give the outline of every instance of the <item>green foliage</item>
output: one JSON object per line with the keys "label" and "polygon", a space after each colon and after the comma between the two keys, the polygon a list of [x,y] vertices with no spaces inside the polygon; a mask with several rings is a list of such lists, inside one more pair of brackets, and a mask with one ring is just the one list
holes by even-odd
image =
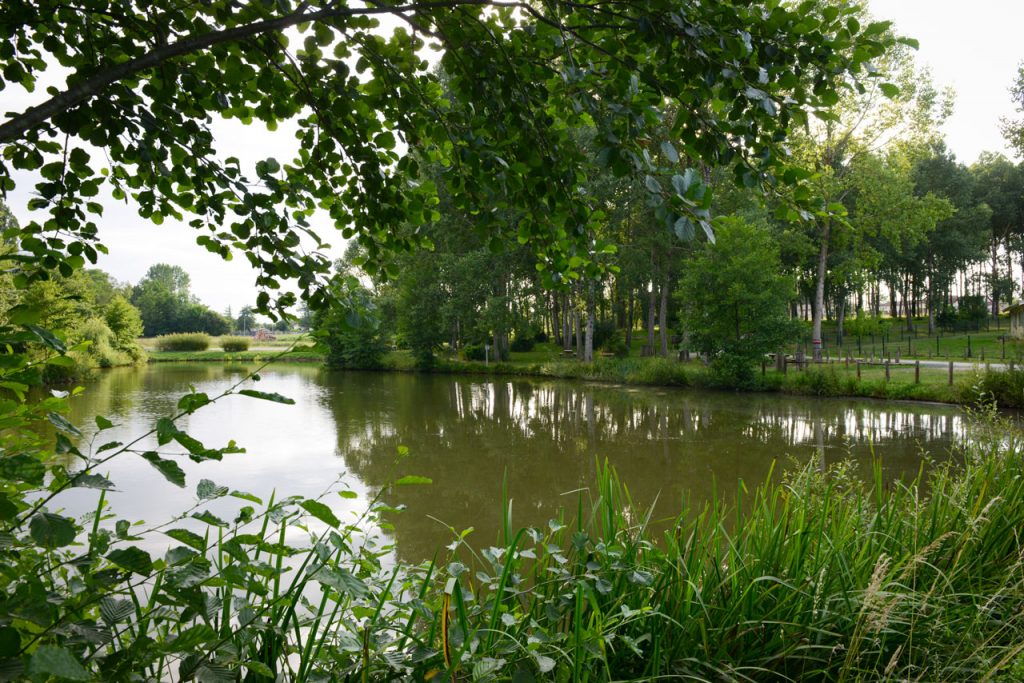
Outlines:
{"label": "green foliage", "polygon": [[980,373],[960,386],[960,400],[964,403],[970,405],[981,404],[992,404],[1005,409],[1019,409],[1024,408],[1024,370],[1016,369],[1012,370],[988,370]]}
{"label": "green foliage", "polygon": [[90,318],[80,325],[76,332],[82,341],[88,341],[89,345],[85,353],[88,366],[107,368],[130,364],[133,358],[118,349],[116,336],[102,318]]}
{"label": "green foliage", "polygon": [[764,229],[746,223],[740,219],[720,219],[716,224],[717,242],[706,244],[690,263],[681,281],[677,299],[681,306],[684,325],[696,349],[711,356],[714,368],[728,382],[737,386],[751,385],[754,378],[754,367],[766,353],[776,350],[794,334],[794,326],[788,316],[787,305],[794,288],[793,281],[782,273],[778,246]]}
{"label": "green foliage", "polygon": [[387,348],[381,332],[376,310],[368,291],[353,278],[341,278],[332,286],[332,302],[329,308],[317,312],[313,317],[314,334],[326,347],[326,362],[329,367],[343,369],[376,369],[382,367],[382,360]]}
{"label": "green foliage", "polygon": [[[198,242],[221,257],[240,249],[258,270],[259,308],[291,306],[297,296],[277,285],[293,278],[315,307],[325,303],[329,261],[307,216],[324,209],[346,239],[357,238],[374,273],[381,272],[387,256],[425,241],[393,227],[433,222],[441,188],[467,213],[486,242],[521,240],[540,254],[549,285],[596,268],[581,257],[595,247],[590,229],[603,219],[574,183],[590,160],[578,148],[575,130],[596,127],[600,160],[618,176],[639,174],[664,226],[708,227],[712,195],[697,168],[725,165],[743,186],[794,182],[785,142],[790,133],[837,103],[845,89],[866,91],[883,77],[872,68],[897,42],[888,23],[861,21],[857,7],[842,5],[809,14],[812,6],[734,2],[623,7],[615,13],[558,1],[518,13],[472,5],[454,13],[449,6],[417,7],[414,30],[395,30],[382,39],[375,30],[378,14],[404,16],[400,8],[265,3],[239,11],[225,0],[186,6],[131,2],[115,14],[58,12],[48,4],[11,15],[5,27],[18,46],[0,55],[1,85],[35,90],[38,83],[69,82],[44,95],[38,106],[13,113],[0,128],[4,152],[0,175],[5,193],[18,186],[21,171],[36,172],[32,209],[42,214],[12,235],[26,256],[25,279],[59,269],[66,274],[99,256],[96,196],[108,189],[117,200],[130,198],[143,218],[158,223],[176,217],[203,231]],[[247,173],[215,144],[209,122],[221,118],[294,126],[300,152],[291,160],[266,159]],[[421,53],[425,34],[436,40],[441,70],[428,72]],[[652,154],[646,148],[653,130],[670,127],[672,138]],[[443,165],[445,174],[429,178],[420,158]],[[401,142],[417,147],[423,157],[399,154]],[[154,46],[154,25],[170,37]],[[501,214],[512,206],[518,215],[514,222]],[[664,121],[661,110],[674,109],[673,121]],[[313,248],[297,249],[303,238],[313,240]],[[288,49],[288,69],[276,69]],[[280,42],[283,34],[302,48]],[[145,15],[145,23],[122,19]]]}
{"label": "green foliage", "polygon": [[[218,339],[220,347],[226,352],[243,352],[248,351],[252,340],[248,337],[238,336],[223,336]],[[178,350],[186,350],[184,349],[175,349]]]}
{"label": "green foliage", "polygon": [[613,330],[611,334],[605,339],[600,348],[606,352],[611,354],[617,358],[625,358],[629,355],[629,350],[625,340],[625,334],[623,330]]}
{"label": "green foliage", "polygon": [[190,277],[181,267],[158,263],[151,267],[131,292],[131,303],[139,309],[146,337],[177,333],[200,332],[215,336],[229,334],[231,325],[226,318],[193,299],[190,292]]}
{"label": "green foliage", "polygon": [[464,359],[468,361],[482,361],[489,360],[489,354],[485,351],[484,344],[466,344],[461,350],[461,354]]}
{"label": "green foliage", "polygon": [[204,333],[179,333],[161,336],[156,339],[157,348],[161,351],[204,351],[208,349],[210,345],[210,336]]}
{"label": "green foliage", "polygon": [[512,341],[510,345],[510,351],[517,352],[527,352],[532,351],[536,343],[535,336],[524,332],[523,336],[517,335]]}

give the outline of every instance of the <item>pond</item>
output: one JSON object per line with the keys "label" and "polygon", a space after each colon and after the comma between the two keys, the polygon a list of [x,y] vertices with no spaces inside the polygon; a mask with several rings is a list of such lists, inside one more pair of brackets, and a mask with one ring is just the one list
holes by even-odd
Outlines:
{"label": "pond", "polygon": [[[180,427],[213,448],[235,439],[247,452],[199,464],[177,457],[188,476],[188,487],[176,488],[140,457],[126,453],[105,466],[119,489],[107,496],[117,517],[160,523],[195,502],[195,486],[201,478],[266,498],[271,494],[315,496],[345,474],[345,485],[358,499],[326,498],[338,514],[357,514],[374,495],[405,511],[387,518],[394,526],[383,531],[395,542],[397,557],[410,562],[429,558],[457,532],[473,528],[469,539],[481,547],[497,542],[501,523],[503,479],[512,500],[513,526],[543,525],[563,508],[574,516],[580,489],[594,486],[596,469],[606,461],[614,467],[639,506],[655,505],[655,519],[667,519],[679,513],[684,498],[697,507],[715,496],[734,502],[741,481],[749,488],[809,460],[822,467],[850,457],[861,474],[870,476],[872,451],[880,459],[886,478],[913,477],[925,457],[942,460],[965,430],[966,418],[958,408],[940,405],[705,392],[679,389],[630,387],[573,382],[419,374],[331,372],[313,365],[279,365],[266,368],[253,388],[291,397],[295,406],[233,395],[180,421]],[[72,418],[89,436],[98,413],[116,424],[102,439],[125,441],[150,429],[157,418],[171,414],[180,396],[192,387],[213,396],[243,378],[253,367],[213,363],[157,364],[101,372],[72,403]],[[69,510],[80,513],[95,505],[97,492],[78,488],[62,500]],[[398,477],[411,474],[432,478],[431,486],[388,486]]]}

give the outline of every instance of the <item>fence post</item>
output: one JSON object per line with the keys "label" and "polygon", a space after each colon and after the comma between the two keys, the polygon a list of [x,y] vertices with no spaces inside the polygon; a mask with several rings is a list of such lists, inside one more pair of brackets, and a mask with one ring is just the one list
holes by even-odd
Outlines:
{"label": "fence post", "polygon": [[951,359],[948,364],[948,385],[951,386],[953,385],[954,367],[954,363]]}
{"label": "fence post", "polygon": [[920,384],[920,361],[916,359],[915,364],[915,384]]}

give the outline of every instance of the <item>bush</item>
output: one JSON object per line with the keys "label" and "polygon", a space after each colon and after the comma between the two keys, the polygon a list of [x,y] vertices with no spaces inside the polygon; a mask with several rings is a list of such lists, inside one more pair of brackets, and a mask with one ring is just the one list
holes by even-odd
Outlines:
{"label": "bush", "polygon": [[462,348],[461,354],[464,359],[470,361],[482,361],[486,360],[486,353],[483,344],[468,344]]}
{"label": "bush", "polygon": [[625,334],[623,330],[617,329],[605,340],[601,347],[605,351],[612,354],[617,358],[625,358],[629,355],[629,350],[625,340]]}
{"label": "bush", "polygon": [[522,336],[518,336],[510,343],[510,351],[517,352],[527,352],[532,351],[536,342],[536,338],[524,335]]}
{"label": "bush", "polygon": [[242,336],[225,336],[220,338],[219,342],[222,349],[226,352],[243,352],[248,351],[251,343],[251,338]]}
{"label": "bush", "polygon": [[87,341],[91,342],[84,355],[84,362],[91,367],[107,368],[131,364],[134,359],[130,354],[122,352],[115,347],[116,335],[101,318],[89,318],[78,328],[77,332],[82,341]]}
{"label": "bush", "polygon": [[204,333],[180,333],[160,336],[156,339],[156,343],[158,350],[163,351],[191,352],[200,351],[204,351],[208,349],[210,345],[210,336]]}

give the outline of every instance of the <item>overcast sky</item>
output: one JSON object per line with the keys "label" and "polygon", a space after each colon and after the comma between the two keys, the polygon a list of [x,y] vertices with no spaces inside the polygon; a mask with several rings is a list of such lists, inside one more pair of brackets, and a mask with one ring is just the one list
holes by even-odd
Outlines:
{"label": "overcast sky", "polygon": [[[1019,36],[1024,23],[1024,0],[899,0],[869,0],[875,18],[893,20],[902,33],[920,40],[919,63],[930,66],[936,86],[952,86],[956,92],[955,112],[944,128],[948,144],[961,162],[972,163],[980,152],[988,150],[1009,153],[998,129],[999,117],[1014,114],[1008,91],[1016,72],[1017,64],[1024,59],[1024,45]],[[112,253],[102,257],[98,265],[120,281],[137,282],[152,263],[163,262],[181,266],[191,274],[193,293],[217,311],[255,303],[254,275],[242,255],[227,263],[195,244],[196,231],[169,221],[158,227],[136,216],[133,207],[107,199],[100,235]],[[248,127],[232,123],[216,126],[219,148],[240,158],[244,166],[269,156],[287,160],[294,152],[294,139],[285,125],[271,135],[259,124]],[[8,198],[12,210],[21,221],[26,220],[31,176],[17,175],[18,189]],[[0,108],[4,111],[19,111],[33,102],[6,91]],[[340,256],[344,246],[340,236],[332,241],[334,255]],[[328,224],[320,223],[318,233],[327,236],[334,232]]]}

